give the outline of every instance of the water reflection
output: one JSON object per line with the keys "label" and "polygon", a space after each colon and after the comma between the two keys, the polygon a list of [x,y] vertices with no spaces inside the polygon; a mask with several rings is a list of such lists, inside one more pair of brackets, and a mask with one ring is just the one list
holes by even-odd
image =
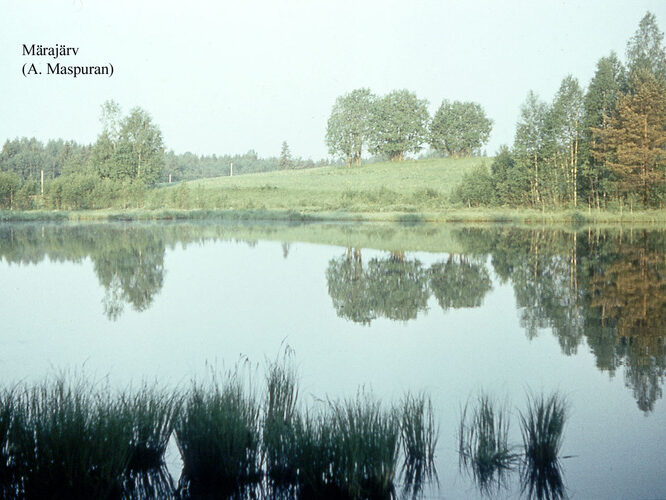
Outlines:
{"label": "water reflection", "polygon": [[[666,321],[666,231],[586,228],[582,232],[562,229],[507,226],[468,227],[437,225],[406,228],[395,226],[216,224],[190,223],[185,224],[0,224],[0,258],[10,263],[37,263],[48,257],[51,261],[91,262],[105,294],[101,297],[104,314],[111,320],[117,320],[128,307],[143,312],[152,305],[164,285],[166,248],[206,241],[225,240],[242,241],[252,248],[261,240],[270,239],[280,244],[277,250],[286,259],[292,258],[293,241],[305,241],[334,244],[346,247],[340,256],[330,260],[323,271],[333,308],[339,317],[367,326],[379,318],[405,322],[413,321],[426,312],[432,296],[442,310],[480,307],[495,283],[513,287],[520,322],[529,340],[550,331],[558,339],[563,355],[574,355],[583,344],[595,355],[597,368],[614,376],[620,370],[641,411],[651,412],[663,394],[666,359],[664,344]],[[429,266],[410,255],[409,250],[426,250],[442,256]],[[365,248],[387,250],[385,255],[367,258]]]}
{"label": "water reflection", "polygon": [[136,471],[128,473],[126,478],[123,483],[123,494],[122,498],[137,500],[160,499],[173,499],[177,498],[177,490],[172,477],[166,466],[165,465],[144,471]]}
{"label": "water reflection", "polygon": [[57,262],[68,261],[81,262],[88,257],[93,263],[95,272],[106,293],[102,301],[105,315],[111,320],[117,320],[128,303],[135,311],[143,311],[150,307],[155,297],[162,289],[164,276],[165,232],[152,227],[129,225],[84,225],[72,226],[23,224],[23,225],[0,225],[0,256],[10,263],[35,264],[47,258]]}
{"label": "water reflection", "polygon": [[485,253],[491,256],[494,271],[502,281],[512,283],[521,317],[521,322],[529,339],[534,338],[548,327],[556,336],[565,355],[574,355],[584,340],[595,355],[598,369],[614,374],[619,366],[625,366],[625,383],[633,392],[639,408],[646,412],[652,411],[656,400],[662,397],[666,360],[664,345],[666,326],[666,236],[663,231],[634,230],[629,232],[591,230],[580,232],[544,230],[528,230],[506,227],[490,229],[461,229],[456,235],[470,253]]}
{"label": "water reflection", "polygon": [[488,272],[483,262],[473,262],[464,255],[451,255],[446,261],[432,265],[429,271],[430,277],[430,288],[438,303],[443,310],[451,309],[480,307],[485,296],[492,288],[492,283]]}
{"label": "water reflection", "polygon": [[556,393],[549,395],[528,395],[526,412],[518,411],[522,438],[522,453],[518,452],[519,447],[509,443],[510,412],[506,406],[497,404],[489,395],[481,393],[472,404],[468,402],[462,411],[458,434],[459,467],[469,475],[482,495],[493,498],[510,485],[509,477],[519,471],[521,493],[529,499],[542,500],[554,500],[566,497],[562,467],[560,453],[564,437],[563,433],[568,413],[568,404],[562,396]]}
{"label": "water reflection", "polygon": [[130,304],[134,310],[140,312],[146,310],[150,305],[163,286],[164,272],[164,259],[165,249],[164,242],[157,238],[154,232],[140,231],[123,231],[118,234],[109,234],[114,237],[101,244],[99,251],[93,258],[95,272],[101,284],[106,290],[103,302],[105,315],[112,320],[116,320],[122,313],[125,304]]}
{"label": "water reflection", "polygon": [[401,321],[415,320],[419,313],[426,311],[430,293],[434,295],[442,309],[470,307],[479,307],[485,295],[492,287],[489,275],[483,263],[473,263],[464,256],[452,255],[445,261],[436,263],[426,269],[418,259],[407,259],[404,252],[392,252],[386,258],[372,258],[364,267],[361,249],[349,247],[344,255],[330,261],[326,273],[329,293],[338,316],[362,324],[369,325],[373,319],[382,318]]}

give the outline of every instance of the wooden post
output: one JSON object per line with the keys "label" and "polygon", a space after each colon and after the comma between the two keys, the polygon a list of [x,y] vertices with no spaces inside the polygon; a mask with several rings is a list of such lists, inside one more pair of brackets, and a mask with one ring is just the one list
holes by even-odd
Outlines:
{"label": "wooden post", "polygon": [[230,176],[233,176],[233,163],[230,163]]}

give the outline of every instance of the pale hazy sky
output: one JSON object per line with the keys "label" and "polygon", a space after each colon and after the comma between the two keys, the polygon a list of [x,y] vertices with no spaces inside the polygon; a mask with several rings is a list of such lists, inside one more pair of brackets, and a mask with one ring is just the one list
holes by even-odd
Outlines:
{"label": "pale hazy sky", "polygon": [[[194,1],[0,0],[0,143],[13,137],[62,138],[90,144],[100,132],[99,107],[106,99],[115,99],[125,111],[136,105],[147,110],[161,129],[168,149],[205,154],[243,153],[253,148],[262,156],[279,155],[281,142],[286,139],[294,155],[317,159],[328,155],[324,140],[327,119],[336,97],[355,88],[368,87],[378,95],[404,87],[429,101],[432,115],[444,98],[479,102],[495,123],[487,151],[493,154],[499,145],[512,142],[520,106],[531,89],[550,102],[563,77],[571,73],[585,86],[594,73],[597,60],[614,49],[624,61],[626,45],[647,9],[656,14],[662,32],[666,26],[666,0],[524,1],[304,1]],[[78,56],[57,59],[64,64],[113,64],[116,73],[110,78],[48,75],[22,77],[23,63],[55,61],[22,55],[22,44],[54,45],[58,43],[80,48]]]}

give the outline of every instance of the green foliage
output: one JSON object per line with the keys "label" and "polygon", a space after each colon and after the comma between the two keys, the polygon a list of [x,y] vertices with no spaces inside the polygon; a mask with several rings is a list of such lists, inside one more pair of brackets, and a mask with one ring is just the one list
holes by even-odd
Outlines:
{"label": "green foliage", "polygon": [[583,164],[581,170],[581,192],[585,194],[590,204],[600,208],[602,201],[612,193],[611,174],[606,161],[604,161],[605,153],[600,134],[593,131],[606,131],[610,126],[611,122],[617,115],[617,103],[621,95],[627,91],[627,85],[626,70],[613,51],[608,57],[601,58],[597,64],[597,69],[588,87],[584,103],[585,112],[584,125]]}
{"label": "green foliage", "polygon": [[149,186],[156,184],[161,178],[164,162],[164,147],[161,132],[148,113],[140,108],[134,107],[126,117],[120,119],[120,107],[112,101],[107,101],[102,107],[102,120],[104,128],[93,148],[92,157],[93,165],[99,177],[111,179],[117,181],[131,181],[138,180]]}
{"label": "green foliage", "polygon": [[518,165],[512,153],[506,146],[502,146],[500,149],[491,166],[492,181],[494,185],[498,204],[512,206],[518,206],[528,203],[530,180],[528,170],[523,163]]}
{"label": "green foliage", "polygon": [[548,116],[549,112],[547,104],[539,100],[536,94],[530,91],[524,104],[522,105],[514,142],[514,150],[515,160],[521,169],[527,169],[530,186],[529,202],[533,207],[545,204],[544,194],[545,175],[543,167],[544,160],[547,155],[547,148],[549,144]]}
{"label": "green foliage", "polygon": [[640,22],[639,27],[628,43],[626,52],[629,69],[631,73],[641,70],[646,70],[662,80],[666,80],[666,50],[663,43],[664,34],[660,31],[656,20],[656,16],[651,12],[647,12]]}
{"label": "green foliage", "polygon": [[615,53],[611,52],[608,57],[603,57],[598,61],[595,73],[589,84],[584,102],[585,114],[584,123],[586,128],[595,127],[600,128],[616,115],[618,97],[627,90],[627,81],[625,68]]}
{"label": "green foliage", "polygon": [[382,156],[391,160],[403,160],[406,153],[416,153],[421,150],[422,144],[426,142],[429,117],[427,106],[427,101],[419,99],[415,94],[407,90],[396,90],[375,101],[371,113],[371,132],[369,144],[369,149],[371,153]]}
{"label": "green foliage", "polygon": [[657,195],[666,181],[666,156],[663,151],[666,144],[666,80],[659,79],[645,69],[639,69],[630,76],[633,92],[622,96],[618,102],[618,113],[606,129],[593,129],[600,142],[595,148],[597,158],[608,166],[616,178],[614,183],[618,193],[632,203],[634,194],[640,196],[644,206],[660,206],[664,201]]}
{"label": "green foliage", "polygon": [[17,193],[20,188],[20,179],[16,174],[8,172],[0,172],[0,208],[7,209],[14,209],[15,207]]}
{"label": "green foliage", "polygon": [[553,180],[554,185],[550,189],[555,204],[568,201],[576,207],[578,199],[578,183],[581,145],[584,114],[584,96],[577,79],[569,75],[563,79],[554,99],[550,116],[553,138],[552,162],[554,171]]}
{"label": "green foliage", "polygon": [[453,157],[468,156],[478,152],[483,145],[488,141],[493,121],[487,118],[481,106],[477,103],[444,100],[435,114],[430,125],[430,135],[429,142],[432,148]]}
{"label": "green foliage", "polygon": [[360,88],[352,91],[337,98],[327,123],[326,142],[330,154],[335,156],[339,155],[345,159],[347,166],[360,165],[362,152],[370,137],[371,126],[370,117],[372,108],[376,98],[368,88]]}
{"label": "green foliage", "polygon": [[464,175],[460,183],[453,191],[451,195],[451,201],[454,203],[461,203],[469,207],[488,206],[493,205],[496,201],[496,196],[494,182],[486,166],[478,166],[472,171]]}

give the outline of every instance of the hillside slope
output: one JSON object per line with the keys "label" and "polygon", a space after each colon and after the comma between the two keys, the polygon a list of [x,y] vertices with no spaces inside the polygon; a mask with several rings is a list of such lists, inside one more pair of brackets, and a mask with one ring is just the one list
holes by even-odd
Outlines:
{"label": "hillside slope", "polygon": [[479,165],[490,165],[490,158],[451,159],[414,160],[396,163],[386,162],[354,167],[325,167],[303,170],[291,170],[198,180],[158,189],[152,204],[166,207],[195,208],[291,210],[314,212],[323,211],[383,212],[388,211],[406,212],[437,209],[447,206],[450,191],[459,183],[465,173],[469,172]]}

